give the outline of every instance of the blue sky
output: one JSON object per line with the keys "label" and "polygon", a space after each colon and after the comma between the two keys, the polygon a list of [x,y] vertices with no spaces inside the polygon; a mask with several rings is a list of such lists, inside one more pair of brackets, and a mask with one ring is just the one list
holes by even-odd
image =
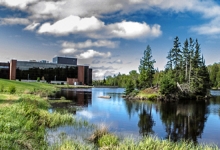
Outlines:
{"label": "blue sky", "polygon": [[153,58],[156,60],[155,68],[159,68],[159,70],[163,70],[166,63],[167,52],[172,48],[174,37],[178,36],[182,44],[186,38],[198,39],[201,46],[201,51],[204,56],[207,65],[220,61],[220,2],[217,0],[192,0],[188,1],[178,0],[83,0],[20,0],[0,0],[0,62],[10,61],[10,59],[27,60],[46,60],[51,61],[54,56],[61,56],[74,57],[78,58],[78,63],[84,65],[89,64],[93,71],[93,79],[101,79],[105,76],[121,73],[127,73],[132,70],[137,70],[144,51],[147,45],[151,46]]}

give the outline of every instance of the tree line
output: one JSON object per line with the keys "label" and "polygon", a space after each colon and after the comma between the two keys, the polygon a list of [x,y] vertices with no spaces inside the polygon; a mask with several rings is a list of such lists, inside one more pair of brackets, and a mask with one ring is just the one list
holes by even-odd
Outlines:
{"label": "tree line", "polygon": [[210,79],[211,83],[210,81],[212,87],[215,88],[219,88],[220,86],[220,63],[214,63],[213,65],[209,65],[208,68],[208,70],[210,75]]}
{"label": "tree line", "polygon": [[[220,71],[219,64],[215,65],[215,69],[212,67],[207,68],[205,64],[205,60],[202,55],[200,45],[197,39],[195,40],[191,38],[185,40],[182,47],[178,37],[174,37],[173,46],[168,52],[167,58],[167,62],[164,70],[160,71],[154,68],[155,60],[153,59],[152,52],[150,45],[148,45],[144,51],[143,57],[140,60],[139,73],[135,70],[130,71],[128,75],[122,74],[111,76],[107,76],[104,80],[100,81],[94,81],[93,84],[99,84],[126,87],[126,93],[129,93],[135,90],[139,90],[155,86],[160,86],[160,92],[165,95],[179,91],[180,88],[184,94],[205,96],[207,93],[211,85],[215,85],[220,84],[213,81],[220,77]],[[216,70],[214,75],[209,76],[210,70]]]}

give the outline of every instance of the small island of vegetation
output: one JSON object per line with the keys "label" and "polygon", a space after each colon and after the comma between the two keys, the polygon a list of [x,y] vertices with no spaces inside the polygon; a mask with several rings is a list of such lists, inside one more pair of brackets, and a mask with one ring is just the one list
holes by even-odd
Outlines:
{"label": "small island of vegetation", "polygon": [[[182,47],[178,37],[175,37],[173,43],[173,48],[170,49],[166,58],[168,60],[164,70],[160,71],[154,68],[154,63],[156,62],[153,58],[150,45],[148,45],[146,49],[143,56],[140,60],[139,73],[134,70],[130,71],[129,75],[121,75],[120,73],[116,76],[113,77],[109,76],[104,79],[103,84],[110,85],[117,85],[126,88],[125,95],[126,93],[125,99],[145,99],[154,100],[169,101],[188,100],[192,99],[201,100],[207,99],[210,95],[209,90],[211,86],[209,72],[202,54],[201,53],[201,49],[197,39],[195,41],[191,38],[185,40]],[[94,84],[98,84],[97,80]]]}

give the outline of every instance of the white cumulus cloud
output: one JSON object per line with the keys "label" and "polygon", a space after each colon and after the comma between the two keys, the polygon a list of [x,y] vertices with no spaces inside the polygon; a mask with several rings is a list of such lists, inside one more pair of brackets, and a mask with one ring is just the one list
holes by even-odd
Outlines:
{"label": "white cumulus cloud", "polygon": [[104,53],[93,50],[87,50],[87,51],[82,53],[78,55],[77,54],[77,58],[82,59],[87,59],[97,57],[102,57],[106,58],[111,57],[111,53],[110,52]]}
{"label": "white cumulus cloud", "polygon": [[[53,24],[47,23],[45,23],[39,28],[38,33],[43,34],[47,34],[45,33],[56,35],[66,35],[79,33],[83,33],[87,36],[93,38],[99,39],[112,38],[122,38],[129,39],[140,38],[153,37],[157,37],[159,36],[163,33],[160,29],[160,25],[154,24],[156,25],[151,26],[145,23],[134,22],[128,21],[122,21],[122,22],[105,25],[105,23],[93,16],[94,17],[86,18],[81,18],[78,16],[72,16],[72,15],[68,17],[58,21]],[[87,42],[83,44],[90,45],[91,45],[99,47],[103,45],[109,45],[113,46],[111,42],[107,41],[103,41],[95,42],[87,41]]]}
{"label": "white cumulus cloud", "polygon": [[82,32],[98,30],[99,28],[103,26],[103,22],[99,21],[98,19],[94,17],[86,18],[81,18],[77,16],[72,16],[72,15],[68,17],[58,21],[53,24],[48,23],[44,23],[40,28],[38,31],[38,33],[46,33],[58,35],[67,35],[71,33],[75,33]]}
{"label": "white cumulus cloud", "polygon": [[3,5],[9,7],[13,7],[17,8],[22,9],[26,8],[28,4],[33,3],[38,1],[36,0],[0,0],[0,5]]}
{"label": "white cumulus cloud", "polygon": [[126,39],[130,39],[144,37],[157,37],[161,35],[162,33],[162,31],[160,29],[160,25],[154,25],[151,27],[147,24],[145,22],[143,23],[127,21],[121,21],[123,22],[112,24],[111,24],[107,27],[111,35],[111,36],[116,37],[124,38]]}

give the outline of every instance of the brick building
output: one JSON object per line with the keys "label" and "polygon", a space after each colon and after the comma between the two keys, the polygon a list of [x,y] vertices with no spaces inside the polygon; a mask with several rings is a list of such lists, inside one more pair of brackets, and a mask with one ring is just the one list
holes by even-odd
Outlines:
{"label": "brick building", "polygon": [[13,80],[25,80],[23,79],[30,80],[37,80],[37,78],[44,79],[50,82],[56,80],[67,81],[68,84],[75,84],[76,81],[78,85],[79,84],[83,84],[90,85],[92,84],[92,69],[87,66],[77,65],[77,59],[75,58],[60,57],[57,57],[53,58],[53,63],[49,63],[45,61],[39,61],[41,62],[33,61],[25,61],[11,60],[10,63],[0,63],[0,78],[3,78]]}

